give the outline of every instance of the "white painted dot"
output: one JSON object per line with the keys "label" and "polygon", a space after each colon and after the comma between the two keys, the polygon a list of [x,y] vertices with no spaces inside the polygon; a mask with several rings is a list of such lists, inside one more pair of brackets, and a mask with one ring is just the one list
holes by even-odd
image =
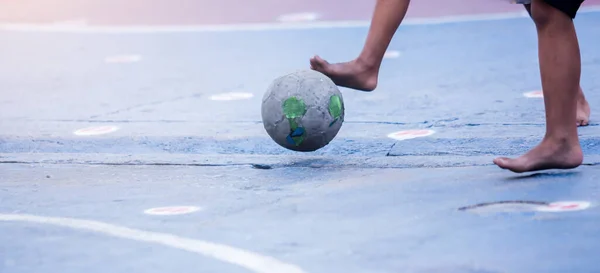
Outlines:
{"label": "white painted dot", "polygon": [[543,98],[543,91],[530,91],[532,92],[527,92],[522,95],[528,98]]}
{"label": "white painted dot", "polygon": [[88,21],[86,19],[82,18],[78,18],[74,19],[61,21],[56,21],[51,23],[51,25],[58,26],[67,26],[84,27],[88,25]]}
{"label": "white painted dot", "polygon": [[249,99],[255,96],[251,93],[239,92],[228,92],[230,93],[225,93],[213,95],[209,98],[212,100],[219,101],[227,101],[238,100]]}
{"label": "white painted dot", "polygon": [[99,135],[106,134],[114,132],[118,130],[118,127],[114,126],[96,126],[94,127],[89,127],[81,129],[74,131],[74,134],[80,136],[86,136]]}
{"label": "white painted dot", "polygon": [[301,12],[303,13],[298,13],[286,14],[282,15],[277,18],[277,21],[284,22],[308,22],[317,20],[320,16],[316,13],[312,12]]}
{"label": "white painted dot", "polygon": [[144,211],[145,214],[156,215],[177,215],[186,214],[194,212],[201,210],[201,208],[200,207],[190,206],[170,206],[168,207],[160,207],[148,209]]}
{"label": "white painted dot", "polygon": [[422,130],[408,130],[391,133],[387,135],[390,138],[397,140],[404,140],[416,138],[420,137],[424,137],[432,135],[436,132],[435,131],[426,129]]}
{"label": "white painted dot", "polygon": [[565,201],[549,203],[529,201],[502,201],[500,202],[486,203],[460,208],[460,210],[468,211],[478,213],[508,212],[565,212],[585,210],[591,206],[590,202],[580,201]]}
{"label": "white painted dot", "polygon": [[400,57],[401,53],[398,51],[392,50],[388,50],[390,51],[386,51],[384,55],[384,58],[389,59],[391,59]]}
{"label": "white painted dot", "polygon": [[142,56],[138,55],[117,55],[115,56],[110,56],[106,58],[105,57],[105,62],[108,63],[133,63],[138,62],[142,60]]}
{"label": "white painted dot", "polygon": [[541,206],[537,208],[538,211],[547,212],[564,212],[584,210],[590,207],[592,205],[588,202],[582,201],[563,201],[559,202],[555,202],[551,203],[546,206]]}

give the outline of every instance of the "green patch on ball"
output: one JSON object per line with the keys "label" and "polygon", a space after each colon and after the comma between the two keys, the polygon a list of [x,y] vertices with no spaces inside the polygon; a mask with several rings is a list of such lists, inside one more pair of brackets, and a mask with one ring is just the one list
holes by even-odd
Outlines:
{"label": "green patch on ball", "polygon": [[334,124],[341,118],[343,109],[342,101],[340,97],[336,95],[334,95],[330,97],[329,107],[328,107],[330,115],[332,116],[334,120],[329,124],[330,128]]}
{"label": "green patch on ball", "polygon": [[306,112],[306,106],[303,101],[295,97],[290,97],[284,101],[283,106],[283,112],[288,120],[290,128],[290,132],[286,139],[288,143],[298,146],[303,142],[305,130],[300,124],[302,118]]}
{"label": "green patch on ball", "polygon": [[303,101],[295,97],[290,97],[284,101],[283,106],[284,116],[285,114],[286,118],[291,119],[300,117],[301,118],[306,112],[306,106]]}

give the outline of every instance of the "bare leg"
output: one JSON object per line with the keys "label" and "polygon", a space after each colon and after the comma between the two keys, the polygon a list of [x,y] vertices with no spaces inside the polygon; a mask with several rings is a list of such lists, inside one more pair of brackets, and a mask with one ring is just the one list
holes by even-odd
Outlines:
{"label": "bare leg", "polygon": [[379,69],[384,55],[396,31],[403,19],[407,11],[410,0],[377,0],[367,39],[362,51],[358,57],[350,62],[331,64],[319,56],[315,56],[310,59],[311,69],[321,72],[331,78],[337,85],[363,91],[371,91],[375,89],[377,85]]}
{"label": "bare leg", "polygon": [[[577,95],[577,103],[576,118],[576,122],[577,126],[585,126],[589,125],[589,119],[591,112],[591,110],[589,104],[586,99],[582,89],[580,85],[579,90],[579,91]],[[523,5],[530,15],[531,15],[531,5],[529,4]]]}
{"label": "bare leg", "polygon": [[546,135],[539,145],[524,155],[515,159],[503,158],[498,158],[493,161],[500,167],[517,173],[550,169],[572,169],[582,164],[583,156],[577,133],[576,119],[577,98],[581,69],[581,62],[578,42],[573,22],[569,16],[547,4],[542,0],[534,0],[531,7],[532,15],[537,27],[541,77],[546,111]]}

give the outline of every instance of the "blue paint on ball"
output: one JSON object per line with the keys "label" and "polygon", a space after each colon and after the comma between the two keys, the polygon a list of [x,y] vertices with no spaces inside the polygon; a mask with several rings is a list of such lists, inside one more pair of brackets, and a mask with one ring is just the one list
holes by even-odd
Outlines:
{"label": "blue paint on ball", "polygon": [[294,140],[293,140],[291,135],[289,135],[286,137],[286,141],[290,144],[294,145],[295,144]]}
{"label": "blue paint on ball", "polygon": [[304,128],[300,127],[297,128],[291,133],[291,137],[295,137],[302,136],[305,132]]}

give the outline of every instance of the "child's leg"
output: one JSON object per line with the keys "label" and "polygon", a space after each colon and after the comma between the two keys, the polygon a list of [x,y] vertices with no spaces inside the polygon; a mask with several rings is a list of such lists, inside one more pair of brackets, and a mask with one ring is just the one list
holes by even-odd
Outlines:
{"label": "child's leg", "polygon": [[536,147],[524,155],[515,159],[503,158],[498,158],[493,161],[500,167],[516,172],[524,172],[548,169],[564,169],[575,168],[582,163],[583,157],[577,134],[576,117],[577,98],[581,69],[581,62],[578,42],[572,18],[574,14],[557,9],[555,5],[551,5],[552,1],[564,3],[580,2],[576,0],[565,1],[561,0],[532,0],[531,12],[537,28],[541,77],[546,111],[546,134],[542,142]]}
{"label": "child's leg", "polygon": [[337,85],[363,91],[371,91],[376,88],[377,84],[379,69],[385,52],[392,38],[403,19],[407,11],[410,0],[377,0],[367,39],[362,51],[357,58],[349,62],[343,63],[331,64],[318,56],[315,56],[310,60],[311,68],[323,73],[331,78]]}
{"label": "child's leg", "polygon": [[[577,126],[587,126],[589,123],[589,119],[591,112],[590,106],[589,105],[586,99],[581,87],[579,87],[577,98],[577,99],[576,122]],[[530,4],[526,4],[524,5],[529,14],[531,15],[531,6]],[[575,0],[575,3],[579,1]]]}

